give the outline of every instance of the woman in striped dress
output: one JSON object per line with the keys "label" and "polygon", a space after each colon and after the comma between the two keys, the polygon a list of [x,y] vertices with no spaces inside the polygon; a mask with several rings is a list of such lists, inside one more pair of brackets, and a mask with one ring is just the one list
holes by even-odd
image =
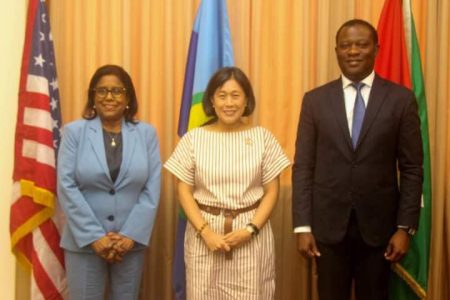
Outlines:
{"label": "woman in striped dress", "polygon": [[203,107],[207,115],[213,117],[208,125],[189,131],[180,141],[174,152],[164,166],[179,179],[178,186],[179,201],[189,220],[185,236],[185,255],[187,290],[187,298],[192,300],[229,299],[273,299],[275,288],[274,240],[269,218],[277,200],[279,188],[279,175],[290,163],[274,136],[267,130],[261,127],[254,127],[243,122],[242,117],[251,115],[255,106],[255,100],[251,85],[247,77],[239,68],[227,67],[217,71],[209,81],[203,100]]}

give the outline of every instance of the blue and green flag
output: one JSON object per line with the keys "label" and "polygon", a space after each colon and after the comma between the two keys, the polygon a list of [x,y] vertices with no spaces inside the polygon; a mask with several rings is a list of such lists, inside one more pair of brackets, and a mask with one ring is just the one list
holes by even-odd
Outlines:
{"label": "blue and green flag", "polygon": [[[201,126],[209,119],[203,111],[202,102],[203,95],[210,78],[219,68],[234,65],[233,52],[226,4],[226,0],[203,0],[198,10],[191,36],[186,67],[181,106],[180,111],[178,127],[178,135],[181,137],[190,129]],[[187,221],[184,214],[181,210],[178,222],[173,270],[173,283],[175,296],[177,300],[182,300],[186,299],[186,290],[184,256],[184,235]]]}
{"label": "blue and green flag", "polygon": [[179,119],[178,130],[179,137],[183,135],[190,129],[200,126],[208,120],[202,108],[202,98],[208,82],[210,78],[219,68],[234,65],[233,52],[226,5],[225,0],[203,0],[198,11],[191,37],[185,74],[185,78]]}

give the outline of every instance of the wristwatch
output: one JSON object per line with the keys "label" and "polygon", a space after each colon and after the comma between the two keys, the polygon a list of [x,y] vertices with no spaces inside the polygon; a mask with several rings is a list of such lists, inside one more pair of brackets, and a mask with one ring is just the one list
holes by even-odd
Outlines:
{"label": "wristwatch", "polygon": [[250,226],[248,224],[245,228],[253,237],[255,233],[255,232],[253,228]]}
{"label": "wristwatch", "polygon": [[406,232],[408,235],[413,236],[415,235],[416,231],[417,230],[411,227],[405,226],[400,226],[399,224],[398,229],[400,229]]}
{"label": "wristwatch", "polygon": [[258,235],[259,231],[258,227],[254,224],[252,223],[248,223],[245,228],[248,232],[250,232],[252,236],[254,236]]}

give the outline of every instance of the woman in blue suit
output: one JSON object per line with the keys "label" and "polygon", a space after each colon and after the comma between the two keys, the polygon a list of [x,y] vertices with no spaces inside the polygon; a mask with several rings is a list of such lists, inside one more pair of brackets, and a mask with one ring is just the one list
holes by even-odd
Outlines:
{"label": "woman in blue suit", "polygon": [[107,65],[98,69],[91,79],[88,94],[88,99],[82,120],[75,121],[65,126],[58,159],[58,197],[67,220],[60,243],[64,249],[70,299],[104,299],[105,281],[109,280],[109,299],[137,299],[141,277],[144,257],[144,249],[148,245],[159,203],[161,166],[158,141],[155,129],[151,125],[136,121],[137,101],[131,78],[125,70],[116,65]]}

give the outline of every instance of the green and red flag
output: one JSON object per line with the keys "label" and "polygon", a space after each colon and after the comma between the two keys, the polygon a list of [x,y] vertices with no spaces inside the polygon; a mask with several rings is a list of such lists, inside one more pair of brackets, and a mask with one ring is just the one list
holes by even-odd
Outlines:
{"label": "green and red flag", "polygon": [[380,48],[374,70],[382,77],[395,82],[413,90],[416,97],[419,109],[424,158],[424,176],[422,202],[418,231],[411,241],[410,248],[406,256],[398,263],[391,265],[394,272],[391,282],[390,291],[390,300],[402,300],[425,299],[427,295],[428,279],[429,253],[431,225],[431,180],[430,153],[428,129],[427,108],[420,53],[411,6],[410,0],[386,0],[379,20],[378,31]]}

